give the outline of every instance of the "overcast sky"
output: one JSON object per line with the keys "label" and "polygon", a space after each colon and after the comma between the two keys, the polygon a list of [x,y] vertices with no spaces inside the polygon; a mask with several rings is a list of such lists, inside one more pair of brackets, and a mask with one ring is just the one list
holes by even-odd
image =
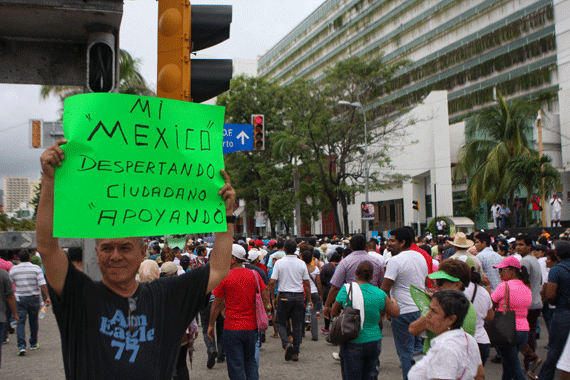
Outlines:
{"label": "overcast sky", "polygon": [[[229,40],[209,49],[198,52],[198,58],[203,55],[232,59],[237,58],[254,59],[265,53],[319,6],[325,0],[235,0],[231,1],[219,0],[191,0],[192,4],[229,4],[233,6],[233,15]],[[39,160],[42,150],[29,148],[29,119],[42,119],[46,121],[54,121],[58,120],[59,101],[55,98],[42,102],[39,97],[39,86],[25,85],[0,84],[0,179],[0,189],[4,186],[3,180],[4,176],[21,177],[29,177],[32,181],[39,177],[40,167]],[[120,33],[120,46],[142,61],[142,74],[152,87],[156,86],[157,0],[125,0],[124,9]]]}

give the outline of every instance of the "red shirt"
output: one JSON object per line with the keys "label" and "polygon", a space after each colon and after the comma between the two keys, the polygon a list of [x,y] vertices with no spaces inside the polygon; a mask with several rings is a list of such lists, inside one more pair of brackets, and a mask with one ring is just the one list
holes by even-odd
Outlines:
{"label": "red shirt", "polygon": [[268,269],[264,264],[260,263],[259,262],[256,266],[263,270],[264,271],[267,276],[268,274]]}
{"label": "red shirt", "polygon": [[[434,273],[433,272],[433,264],[431,255],[430,255],[424,250],[420,248],[417,244],[413,243],[410,248],[410,249],[419,253],[423,256],[426,261],[428,269],[428,274]],[[432,281],[428,278],[429,287],[432,288]]]}
{"label": "red shirt", "polygon": [[224,324],[224,329],[229,330],[253,330],[257,329],[255,305],[256,287],[256,281],[254,276],[257,276],[261,293],[266,287],[258,273],[246,268],[240,268],[238,269],[232,269],[227,277],[216,287],[212,293],[215,297],[225,298],[225,312],[226,316]]}

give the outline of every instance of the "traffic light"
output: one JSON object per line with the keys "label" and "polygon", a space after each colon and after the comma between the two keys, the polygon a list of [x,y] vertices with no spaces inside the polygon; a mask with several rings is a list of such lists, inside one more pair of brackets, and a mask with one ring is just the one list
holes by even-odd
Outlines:
{"label": "traffic light", "polygon": [[253,126],[254,140],[254,150],[265,150],[265,146],[264,141],[265,141],[264,128],[264,115],[252,115],[251,117]]}
{"label": "traffic light", "polygon": [[229,83],[233,74],[232,60],[204,59],[190,59],[190,53],[213,46],[229,38],[229,32],[232,15],[232,6],[210,5],[201,5],[191,6],[189,0],[159,0],[158,19],[158,35],[157,96],[166,98],[197,102],[203,102],[229,89]]}
{"label": "traffic light", "polygon": [[34,148],[41,148],[42,146],[42,124],[40,120],[31,120],[31,146]]}
{"label": "traffic light", "polygon": [[116,60],[115,51],[115,39],[114,34],[102,32],[89,33],[87,48],[87,91],[96,93],[101,92],[109,93],[115,91],[115,64]]}
{"label": "traffic light", "polygon": [[418,210],[419,212],[420,206],[419,201],[415,200],[412,201],[413,205],[413,209],[416,210]]}

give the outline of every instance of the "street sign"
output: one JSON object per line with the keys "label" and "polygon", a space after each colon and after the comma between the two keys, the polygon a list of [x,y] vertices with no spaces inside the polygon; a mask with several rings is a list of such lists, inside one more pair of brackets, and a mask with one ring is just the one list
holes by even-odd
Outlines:
{"label": "street sign", "polygon": [[254,149],[253,129],[253,125],[243,124],[224,124],[223,137],[223,154],[239,151],[248,151]]}
{"label": "street sign", "polygon": [[[247,151],[254,150],[253,125],[249,124],[224,124],[223,139],[223,154],[225,154],[237,151]],[[41,130],[42,136],[42,142],[41,147],[46,149],[54,145],[56,141],[63,138],[63,126],[61,121],[49,122],[41,121],[42,126]]]}

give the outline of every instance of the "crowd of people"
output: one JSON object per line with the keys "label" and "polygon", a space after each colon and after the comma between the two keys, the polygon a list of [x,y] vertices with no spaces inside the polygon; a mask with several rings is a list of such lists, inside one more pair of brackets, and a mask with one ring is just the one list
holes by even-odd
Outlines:
{"label": "crowd of people", "polygon": [[[302,339],[308,331],[313,341],[327,338],[337,325],[334,319],[348,305],[359,313],[358,337],[344,342],[332,356],[339,361],[343,380],[377,380],[381,371],[382,329],[389,322],[404,379],[485,379],[485,367],[491,351],[491,340],[485,327],[506,309],[515,311],[516,342],[498,347],[493,362],[502,362],[503,379],[554,379],[557,366],[563,379],[570,379],[570,252],[569,233],[554,237],[544,230],[542,236],[500,234],[496,239],[484,232],[416,237],[412,227],[401,227],[390,231],[388,239],[366,239],[361,233],[343,239],[311,238],[300,240],[282,236],[274,240],[233,236],[235,192],[225,171],[219,172],[225,183],[219,191],[226,208],[227,230],[215,234],[211,239],[186,239],[184,246],[168,245],[169,237],[148,238],[136,237],[97,239],[95,248],[102,281],[95,281],[82,272],[81,259],[74,250],[65,251],[53,235],[54,170],[65,158],[59,142],[42,154],[42,187],[37,216],[37,255],[23,250],[17,257],[0,259],[0,333],[11,327],[11,317],[17,322],[17,354],[26,356],[25,321],[30,320],[30,350],[39,348],[37,340],[39,306],[52,304],[61,337],[64,368],[67,379],[92,379],[115,378],[189,379],[188,358],[192,363],[194,344],[201,328],[207,352],[206,368],[225,362],[230,380],[258,380],[262,344],[266,343],[267,316],[272,317],[273,337],[280,340],[285,361],[311,363],[310,355],[302,352]],[[537,320],[542,315],[548,329],[548,355],[543,359],[536,354]],[[440,222],[438,232],[446,227]]]}
{"label": "crowd of people", "polygon": [[[554,379],[557,364],[564,377],[569,373],[570,350],[566,341],[570,327],[570,255],[569,232],[552,239],[544,229],[542,236],[533,238],[527,235],[492,237],[483,231],[467,236],[461,232],[452,237],[415,237],[411,228],[404,227],[391,231],[389,239],[366,239],[359,233],[347,239],[254,239],[233,237],[229,274],[201,300],[178,300],[194,305],[195,315],[183,331],[174,363],[174,379],[190,379],[188,360],[192,363],[195,340],[199,338],[200,325],[207,352],[206,368],[226,362],[229,379],[259,379],[260,349],[266,340],[266,332],[257,330],[255,296],[260,292],[273,334],[267,336],[279,339],[284,350],[284,361],[300,361],[302,341],[307,331],[313,341],[328,337],[331,321],[347,304],[362,311],[362,321],[359,338],[341,345],[333,357],[341,362],[342,379],[377,379],[381,371],[382,325],[390,322],[404,379],[483,379],[485,366],[493,350],[484,326],[507,307],[516,313],[516,346],[497,348],[493,361],[503,363],[503,379]],[[38,348],[38,314],[41,302],[50,303],[42,262],[36,251],[23,250],[12,256],[6,251],[0,251],[0,286],[1,294],[0,335],[9,343],[10,320],[16,324],[18,355],[26,355],[26,350]],[[208,267],[215,245],[203,239],[187,239],[185,246],[171,247],[166,236],[141,240],[144,257],[136,271],[136,282],[157,283]],[[535,352],[539,316],[544,318],[549,338],[547,356],[540,359]],[[424,311],[411,294],[410,287],[422,290],[432,301]],[[128,314],[136,312],[142,296],[128,298]],[[142,328],[146,322],[124,315],[126,323]],[[66,253],[70,264],[78,262],[76,249]],[[25,338],[26,318],[31,329],[28,349]]]}

